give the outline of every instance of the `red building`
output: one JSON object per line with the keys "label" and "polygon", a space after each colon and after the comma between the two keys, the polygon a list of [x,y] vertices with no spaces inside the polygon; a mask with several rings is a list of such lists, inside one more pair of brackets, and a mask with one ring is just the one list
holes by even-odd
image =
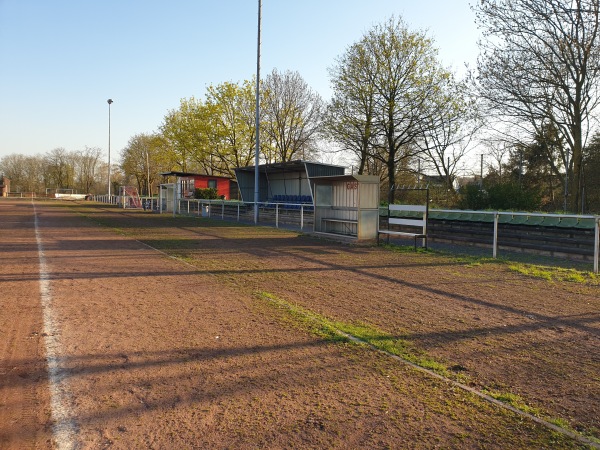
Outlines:
{"label": "red building", "polygon": [[176,177],[178,183],[182,198],[194,198],[195,189],[202,189],[213,188],[217,190],[217,196],[222,199],[229,200],[238,198],[237,183],[233,180],[227,177],[181,172],[172,171],[160,174],[166,177]]}

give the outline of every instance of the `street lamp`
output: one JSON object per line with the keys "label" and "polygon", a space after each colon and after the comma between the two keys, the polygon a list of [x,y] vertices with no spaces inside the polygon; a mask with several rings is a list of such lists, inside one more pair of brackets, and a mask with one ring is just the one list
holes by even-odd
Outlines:
{"label": "street lamp", "polygon": [[112,98],[107,100],[108,106],[108,191],[109,203],[111,200],[110,201],[111,193],[111,172],[110,151],[110,147],[111,141],[110,136],[111,128],[110,111],[110,107],[113,102]]}

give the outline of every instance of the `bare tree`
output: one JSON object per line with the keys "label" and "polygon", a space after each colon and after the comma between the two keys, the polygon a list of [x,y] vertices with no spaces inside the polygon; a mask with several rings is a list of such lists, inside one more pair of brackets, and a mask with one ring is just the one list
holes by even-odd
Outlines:
{"label": "bare tree", "polygon": [[519,126],[530,136],[541,133],[543,127],[550,123],[557,128],[567,145],[561,156],[562,166],[566,168],[563,181],[571,186],[570,209],[579,210],[581,201],[583,150],[590,127],[591,114],[598,105],[598,84],[600,72],[600,47],[598,43],[599,15],[599,0],[482,0],[474,7],[477,17],[477,22],[484,31],[484,37],[480,43],[481,55],[478,62],[478,82],[481,94],[496,113],[504,120],[510,121],[516,130]]}
{"label": "bare tree", "polygon": [[71,189],[74,188],[75,161],[74,155],[63,148],[56,148],[47,153],[45,157],[47,180],[49,184],[47,187],[51,187],[57,189],[67,188]]}
{"label": "bare tree", "polygon": [[422,129],[422,136],[416,140],[417,146],[422,150],[421,157],[426,165],[433,167],[438,176],[445,180],[446,190],[455,191],[454,183],[459,168],[469,149],[475,133],[481,128],[482,124],[476,102],[469,93],[467,83],[457,81],[451,75],[445,84],[441,85],[438,94],[433,100],[435,106],[429,115],[425,116],[421,123]]}
{"label": "bare tree", "polygon": [[97,181],[97,174],[99,167],[100,158],[102,153],[101,149],[96,147],[92,148],[86,146],[84,150],[76,152],[76,168],[75,181],[77,188],[81,189],[84,193],[88,193],[92,192],[94,186]]}
{"label": "bare tree", "polygon": [[263,90],[261,108],[263,112],[262,125],[267,138],[274,147],[277,161],[286,162],[298,157],[309,160],[316,149],[316,141],[324,110],[324,104],[320,96],[309,88],[298,72],[287,71],[280,74],[275,68],[262,84]]}

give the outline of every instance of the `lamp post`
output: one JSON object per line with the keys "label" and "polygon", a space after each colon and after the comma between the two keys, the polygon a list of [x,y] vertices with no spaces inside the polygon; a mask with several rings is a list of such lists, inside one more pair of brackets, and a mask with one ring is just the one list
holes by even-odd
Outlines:
{"label": "lamp post", "polygon": [[108,191],[109,203],[111,200],[111,164],[110,157],[111,137],[110,139],[111,133],[110,107],[113,102],[112,98],[107,100],[108,106]]}

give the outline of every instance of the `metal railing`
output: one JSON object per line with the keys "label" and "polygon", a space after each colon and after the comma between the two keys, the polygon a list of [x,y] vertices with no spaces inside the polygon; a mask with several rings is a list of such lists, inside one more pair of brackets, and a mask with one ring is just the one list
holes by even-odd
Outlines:
{"label": "metal railing", "polygon": [[[560,226],[565,227],[569,226],[569,222],[581,224],[586,220],[585,228],[594,230],[594,251],[593,259],[594,273],[599,273],[600,247],[600,216],[592,215],[579,215],[532,213],[487,211],[429,209],[429,219],[465,220],[479,222],[493,223],[493,237],[492,250],[493,258],[497,258],[499,242],[498,237],[498,228],[500,223],[517,225]],[[224,200],[180,199],[176,205],[176,211],[171,207],[169,212],[195,216],[248,223],[254,223],[254,202],[229,201]],[[259,223],[263,225],[273,225],[278,228],[284,226],[290,228],[302,230],[314,224],[314,207],[309,204],[262,202],[259,206]],[[165,203],[161,204],[158,198],[140,197],[145,209],[160,212],[166,212]],[[100,195],[93,197],[95,201],[119,205],[119,196]]]}

